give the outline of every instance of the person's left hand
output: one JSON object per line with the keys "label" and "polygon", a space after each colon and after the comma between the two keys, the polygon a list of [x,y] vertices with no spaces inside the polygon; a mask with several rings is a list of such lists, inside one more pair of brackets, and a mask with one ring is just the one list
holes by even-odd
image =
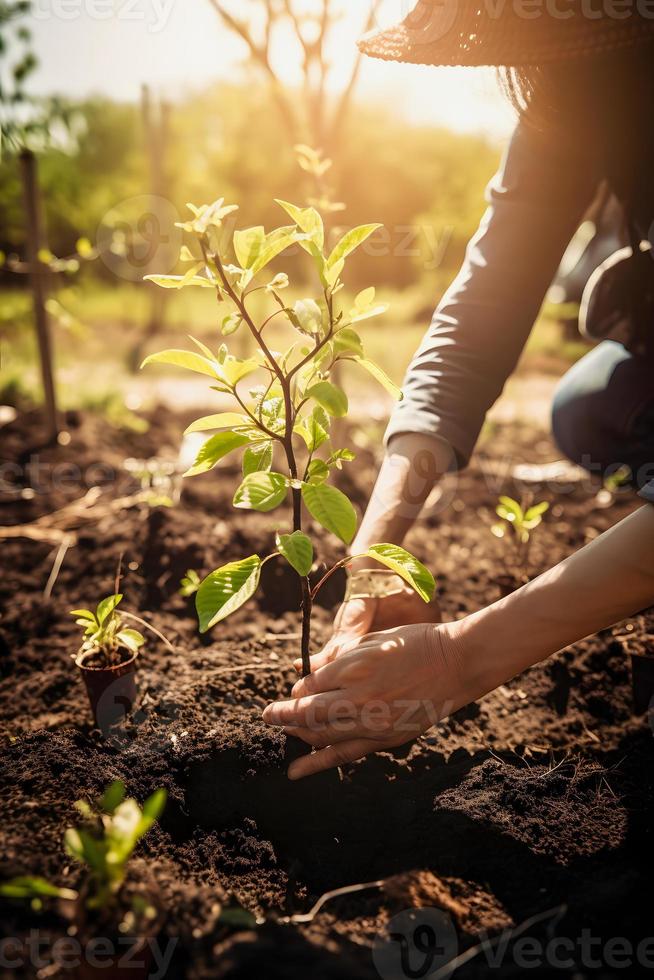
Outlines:
{"label": "person's left hand", "polygon": [[427,624],[405,626],[355,639],[341,650],[337,659],[329,662],[295,684],[291,700],[271,704],[263,712],[265,723],[284,728],[287,733],[300,738],[319,751],[293,761],[287,773],[294,780],[354,761],[370,753],[401,745],[416,738],[448,715],[471,701],[480,693],[467,675],[465,659],[456,635],[457,622],[438,626]]}

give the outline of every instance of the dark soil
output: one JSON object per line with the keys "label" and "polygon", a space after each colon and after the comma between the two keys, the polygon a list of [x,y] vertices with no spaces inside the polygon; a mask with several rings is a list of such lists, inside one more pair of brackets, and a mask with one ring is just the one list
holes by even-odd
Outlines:
{"label": "dark soil", "polygon": [[[0,647],[0,878],[34,873],[74,888],[81,874],[62,849],[63,831],[78,820],[74,800],[97,797],[108,782],[121,777],[140,802],[157,787],[166,787],[170,798],[163,820],[140,845],[129,880],[151,882],[163,908],[162,940],[178,940],[169,977],[354,980],[379,977],[370,949],[386,940],[389,921],[403,910],[437,908],[454,923],[460,953],[535,918],[524,934],[542,943],[564,936],[577,945],[527,971],[507,938],[497,967],[483,950],[458,967],[456,977],[646,976],[654,964],[654,941],[641,949],[641,965],[624,969],[624,947],[654,936],[651,896],[654,798],[654,741],[646,716],[634,715],[628,645],[651,651],[654,616],[644,616],[574,646],[453,716],[413,744],[297,785],[283,775],[295,747],[259,721],[265,703],[287,695],[296,675],[290,665],[298,650],[295,580],[270,576],[260,597],[204,638],[198,632],[192,600],[179,596],[180,580],[189,567],[205,573],[225,561],[270,549],[278,516],[235,513],[229,507],[237,471],[224,467],[186,484],[181,500],[173,509],[140,505],[82,526],[47,602],[42,597],[56,551],[52,544],[23,539],[2,540]],[[516,427],[495,432],[452,493],[429,511],[408,544],[436,573],[446,618],[458,618],[498,597],[498,577],[507,573],[501,544],[488,533],[498,492],[521,496],[505,461],[543,463],[556,457],[544,435]],[[80,497],[96,479],[100,461],[108,500],[136,489],[123,467],[124,456],[175,458],[185,420],[159,410],[147,435],[110,433],[95,419],[74,419],[70,444],[39,452],[39,492],[31,492],[24,445],[38,420],[25,416],[0,432],[4,458],[17,463],[3,497],[3,525],[27,523]],[[139,703],[129,725],[104,735],[94,728],[81,679],[70,658],[79,646],[78,631],[67,611],[111,594],[119,555],[123,556],[125,608],[140,614],[171,640],[175,654],[151,637],[139,661]],[[531,552],[534,572],[550,565],[600,533],[638,504],[625,492],[609,507],[599,505],[594,487],[568,484],[565,493],[535,487],[535,495],[553,504]],[[52,907],[41,913],[6,903],[0,907],[0,937],[26,937],[32,928],[53,939],[66,934],[67,925]],[[342,488],[362,507],[373,477],[375,457],[361,438],[358,462],[343,475]],[[370,881],[382,884],[329,901],[310,924],[292,924],[287,917],[305,912],[328,890]],[[328,636],[331,610],[317,609],[314,648]],[[341,556],[334,542],[316,531],[325,560]],[[0,975],[57,976],[51,967],[5,972]],[[596,941],[589,955],[580,950],[585,929]],[[233,914],[237,905],[254,914],[258,924]],[[64,466],[70,479],[53,483]]]}

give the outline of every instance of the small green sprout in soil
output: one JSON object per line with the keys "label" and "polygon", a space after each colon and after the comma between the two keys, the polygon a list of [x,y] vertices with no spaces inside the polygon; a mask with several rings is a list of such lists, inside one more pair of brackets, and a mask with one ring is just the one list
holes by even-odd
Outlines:
{"label": "small green sprout in soil", "polygon": [[87,609],[77,609],[70,612],[75,617],[77,625],[84,628],[84,639],[79,653],[95,661],[93,665],[104,669],[119,666],[126,660],[126,654],[132,655],[138,652],[145,641],[143,635],[136,630],[125,626],[124,616],[117,612],[117,607],[124,597],[120,594],[113,594],[100,602],[94,612]]}
{"label": "small green sprout in soil", "polygon": [[[65,888],[60,888],[39,877],[21,876],[0,884],[0,897],[30,901],[34,909],[41,909],[44,900],[49,898],[79,903],[89,912],[103,912],[116,904],[127,873],[127,867],[138,841],[147,833],[162,814],[167,798],[166,790],[161,789],[152,794],[141,808],[135,799],[126,798],[125,785],[119,780],[109,785],[94,808],[85,800],[79,800],[75,805],[83,820],[83,826],[66,830],[64,841],[67,853],[86,867],[87,874],[79,892]],[[139,907],[136,911],[145,912],[146,918],[152,916],[148,910]]]}
{"label": "small green sprout in soil", "polygon": [[[372,223],[349,230],[332,249],[327,248],[323,219],[315,207],[301,208],[284,201],[277,201],[292,223],[268,232],[260,226],[228,233],[224,220],[238,209],[220,200],[209,206],[189,206],[191,217],[179,227],[190,236],[180,258],[189,265],[184,276],[147,276],[163,289],[213,288],[219,304],[222,335],[226,339],[240,331],[249,333],[254,348],[250,357],[236,357],[223,342],[216,351],[191,337],[197,350],[167,350],[150,356],[143,362],[174,365],[206,376],[213,391],[232,400],[232,410],[209,415],[193,423],[186,432],[212,432],[185,477],[206,473],[228,454],[241,449],[243,477],[233,499],[234,507],[269,513],[291,499],[292,527],[278,529],[275,552],[264,558],[254,554],[212,571],[197,588],[196,603],[201,632],[206,632],[242,606],[256,592],[264,563],[281,556],[299,575],[302,598],[302,673],[309,674],[312,606],[319,588],[335,570],[353,560],[345,557],[313,588],[310,576],[314,563],[314,545],[303,529],[304,511],[347,546],[355,539],[358,518],[350,499],[329,482],[335,471],[356,458],[350,448],[333,446],[330,436],[331,421],[348,416],[348,395],[333,381],[333,369],[342,361],[362,368],[398,400],[402,392],[366,354],[355,324],[386,312],[372,286],[359,293],[351,304],[340,305],[346,259],[382,226]],[[397,574],[427,602],[433,598],[436,583],[428,570],[403,548],[381,542],[365,553]],[[314,294],[287,304],[282,295],[290,282],[284,271],[265,274],[268,266],[290,247],[298,247],[307,254],[316,283]],[[269,336],[273,324],[295,331],[296,341],[281,351]],[[267,301],[265,314],[255,318],[249,298],[256,292]]]}
{"label": "small green sprout in soil", "polygon": [[186,576],[181,579],[179,594],[184,597],[189,597],[197,593],[201,584],[201,579],[197,571],[193,569],[189,569],[186,574]]}
{"label": "small green sprout in soil", "polygon": [[511,554],[510,559],[511,571],[520,579],[527,580],[529,572],[529,557],[533,532],[541,525],[544,515],[549,509],[549,503],[543,502],[530,506],[524,506],[507,496],[501,496],[495,512],[502,520],[492,526],[491,531],[496,537],[509,541]]}

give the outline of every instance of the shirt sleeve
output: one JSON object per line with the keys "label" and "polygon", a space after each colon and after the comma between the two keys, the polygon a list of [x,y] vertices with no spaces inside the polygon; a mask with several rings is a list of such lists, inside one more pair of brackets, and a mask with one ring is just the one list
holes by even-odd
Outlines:
{"label": "shirt sleeve", "polygon": [[386,434],[386,440],[400,433],[413,432],[440,437],[452,446],[460,466],[466,465],[476,444],[486,413],[500,395],[506,381],[516,365],[565,250],[592,198],[598,183],[591,149],[583,139],[580,148],[564,147],[551,133],[548,140],[521,123],[514,133],[500,170],[487,190],[488,209],[468,247],[462,269],[435,312],[432,323],[411,364],[404,385],[404,399],[396,408]]}

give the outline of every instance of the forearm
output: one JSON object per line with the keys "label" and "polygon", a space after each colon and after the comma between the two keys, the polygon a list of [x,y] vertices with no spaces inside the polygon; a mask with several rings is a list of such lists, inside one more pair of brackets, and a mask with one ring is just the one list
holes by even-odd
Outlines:
{"label": "forearm", "polygon": [[396,436],[391,440],[368,507],[355,540],[349,549],[354,556],[375,543],[388,542],[400,545],[419,514],[430,493],[441,477],[451,466],[452,452],[444,441],[434,436],[409,433]]}
{"label": "forearm", "polygon": [[654,506],[647,505],[577,553],[510,596],[450,627],[455,650],[464,651],[462,668],[474,676],[474,682],[486,693],[530,666],[573,643],[654,604]]}

